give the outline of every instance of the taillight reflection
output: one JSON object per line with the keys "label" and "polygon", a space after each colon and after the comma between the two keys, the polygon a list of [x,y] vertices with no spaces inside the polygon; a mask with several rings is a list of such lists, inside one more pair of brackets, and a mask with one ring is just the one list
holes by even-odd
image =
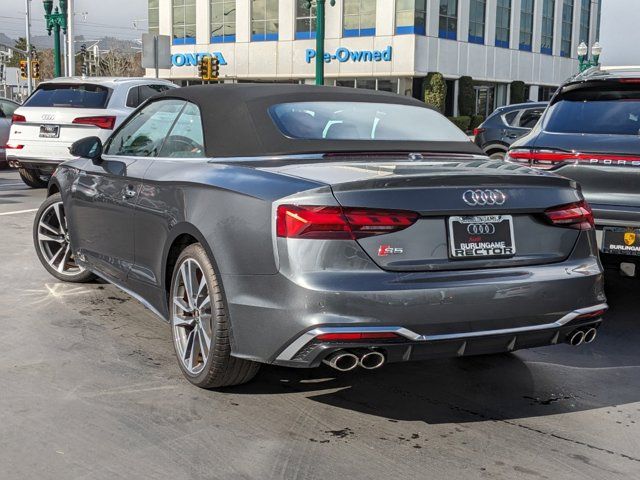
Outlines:
{"label": "taillight reflection", "polygon": [[589,230],[595,227],[594,219],[592,211],[590,207],[586,201],[583,201],[575,203],[554,207],[545,211],[546,218],[554,225],[581,230]]}
{"label": "taillight reflection", "polygon": [[640,166],[640,156],[592,153],[568,152],[550,150],[524,149],[513,149],[508,152],[505,160],[514,163],[516,163],[540,169],[552,169],[564,164],[581,163],[616,166]]}
{"label": "taillight reflection", "polygon": [[26,117],[22,115],[16,114],[14,113],[12,116],[12,124],[15,123],[22,123],[26,122]]}
{"label": "taillight reflection", "polygon": [[395,232],[413,225],[418,218],[418,214],[414,212],[343,207],[335,206],[316,206],[280,205],[277,210],[276,230],[278,237],[316,239],[354,239]]}

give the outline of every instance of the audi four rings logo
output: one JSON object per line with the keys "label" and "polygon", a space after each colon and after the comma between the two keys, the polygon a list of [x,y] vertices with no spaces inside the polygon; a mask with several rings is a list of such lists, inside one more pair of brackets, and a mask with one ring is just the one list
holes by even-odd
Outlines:
{"label": "audi four rings logo", "polygon": [[471,206],[486,206],[503,205],[506,201],[507,197],[502,191],[495,189],[486,189],[484,190],[478,189],[476,190],[468,190],[464,192],[462,197],[465,202],[466,203]]}
{"label": "audi four rings logo", "polygon": [[467,232],[471,235],[491,235],[495,233],[495,225],[491,223],[473,223],[467,225]]}

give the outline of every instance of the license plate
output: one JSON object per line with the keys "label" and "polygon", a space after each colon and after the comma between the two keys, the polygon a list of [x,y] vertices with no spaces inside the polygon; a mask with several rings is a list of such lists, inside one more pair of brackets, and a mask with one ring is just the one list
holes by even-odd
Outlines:
{"label": "license plate", "polygon": [[603,252],[607,253],[640,256],[640,229],[627,228],[621,227],[605,227],[603,230],[602,246],[601,248]]}
{"label": "license plate", "polygon": [[449,227],[450,257],[454,259],[460,259],[512,257],[516,252],[513,229],[513,220],[511,215],[495,215],[491,216],[455,216],[449,218]]}
{"label": "license plate", "polygon": [[40,128],[39,137],[44,138],[59,138],[59,129],[60,129],[59,125],[41,125]]}

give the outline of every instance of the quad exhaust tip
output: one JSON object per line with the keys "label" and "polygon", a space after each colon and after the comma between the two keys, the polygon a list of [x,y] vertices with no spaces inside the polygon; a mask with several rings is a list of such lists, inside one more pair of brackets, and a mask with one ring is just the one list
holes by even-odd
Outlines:
{"label": "quad exhaust tip", "polygon": [[576,330],[576,331],[572,333],[569,337],[569,341],[570,345],[574,346],[578,346],[582,344],[584,342],[585,338],[585,333],[581,330]]}
{"label": "quad exhaust tip", "polygon": [[367,370],[374,370],[383,366],[386,361],[385,355],[379,351],[373,350],[362,353],[354,353],[346,351],[338,351],[333,353],[323,360],[323,363],[339,371],[346,372],[353,370],[359,366]]}
{"label": "quad exhaust tip", "polygon": [[364,354],[360,357],[359,365],[363,368],[369,370],[373,370],[382,367],[386,361],[385,357],[381,352],[377,351],[371,351]]}
{"label": "quad exhaust tip", "polygon": [[328,356],[323,362],[324,363],[337,370],[343,372],[347,372],[352,370],[356,368],[359,364],[360,359],[354,354],[349,352],[343,351],[338,351]]}

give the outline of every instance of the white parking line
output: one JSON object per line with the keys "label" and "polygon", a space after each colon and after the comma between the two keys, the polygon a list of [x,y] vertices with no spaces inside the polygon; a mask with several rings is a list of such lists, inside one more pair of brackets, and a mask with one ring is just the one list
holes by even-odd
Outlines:
{"label": "white parking line", "polygon": [[27,213],[35,212],[39,209],[35,208],[37,209],[20,210],[18,211],[6,212],[0,213],[0,216],[12,215],[16,214]]}

